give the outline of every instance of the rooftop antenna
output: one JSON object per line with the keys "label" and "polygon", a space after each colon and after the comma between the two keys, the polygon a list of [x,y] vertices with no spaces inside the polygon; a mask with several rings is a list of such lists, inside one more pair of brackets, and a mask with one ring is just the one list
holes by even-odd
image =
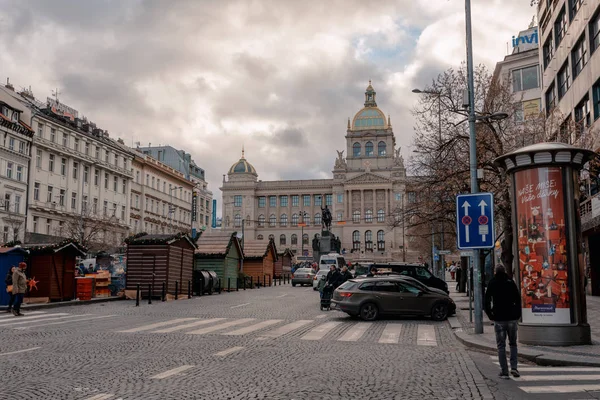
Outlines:
{"label": "rooftop antenna", "polygon": [[58,88],[56,88],[56,89],[52,91],[52,94],[55,98],[56,103],[59,103],[59,95],[60,93]]}

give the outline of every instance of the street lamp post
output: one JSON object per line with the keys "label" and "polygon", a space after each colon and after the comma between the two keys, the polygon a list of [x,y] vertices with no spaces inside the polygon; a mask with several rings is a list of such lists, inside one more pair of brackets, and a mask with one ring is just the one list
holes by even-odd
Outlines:
{"label": "street lamp post", "polygon": [[169,188],[170,198],[169,212],[170,220],[170,227],[171,231],[173,229],[173,225],[172,225],[174,209],[173,202],[173,193],[172,195],[173,190],[180,189],[183,187],[181,186],[177,186],[179,187],[175,187]]}
{"label": "street lamp post", "polygon": [[298,225],[302,226],[301,227],[301,244],[302,242],[301,249],[301,256],[304,256],[304,240],[303,229],[306,225],[304,221],[304,219],[307,214],[305,211],[303,211],[299,214],[302,216],[302,223]]}

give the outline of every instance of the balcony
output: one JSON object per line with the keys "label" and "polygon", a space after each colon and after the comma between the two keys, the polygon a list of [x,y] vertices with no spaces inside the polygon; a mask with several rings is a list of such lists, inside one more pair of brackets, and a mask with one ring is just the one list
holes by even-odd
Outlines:
{"label": "balcony", "polygon": [[582,233],[597,226],[600,226],[600,193],[598,193],[580,203],[579,209],[581,218],[581,223]]}

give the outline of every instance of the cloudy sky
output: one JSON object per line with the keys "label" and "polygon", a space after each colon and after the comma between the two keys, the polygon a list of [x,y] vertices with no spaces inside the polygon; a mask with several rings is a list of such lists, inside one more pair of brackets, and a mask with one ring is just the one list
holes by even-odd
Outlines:
{"label": "cloudy sky", "polygon": [[[337,149],[344,150],[347,119],[361,109],[368,80],[372,79],[380,109],[391,117],[397,141],[407,157],[413,133],[410,111],[417,98],[410,89],[425,86],[440,72],[465,60],[464,0],[326,0],[239,0],[0,0],[0,79],[8,77],[17,88],[30,86],[38,99],[45,99],[55,87],[62,93],[59,99],[127,143],[164,144],[187,150],[207,173],[210,189],[220,201],[219,187],[224,173],[240,156],[243,143],[247,159],[256,167],[260,180],[330,178]],[[473,0],[474,63],[484,63],[491,67],[506,55],[508,41],[521,30],[526,29],[534,13],[529,0]]]}

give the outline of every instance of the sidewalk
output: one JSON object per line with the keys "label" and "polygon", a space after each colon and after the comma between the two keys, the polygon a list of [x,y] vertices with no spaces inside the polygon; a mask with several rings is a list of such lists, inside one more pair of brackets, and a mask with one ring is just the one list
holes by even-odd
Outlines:
{"label": "sidewalk", "polygon": [[[520,358],[534,362],[539,365],[552,366],[593,366],[600,367],[600,297],[587,296],[588,322],[591,327],[593,345],[556,347],[523,345],[519,343],[518,348]],[[496,353],[496,347],[494,329],[492,323],[483,312],[484,334],[474,334],[474,323],[469,321],[469,300],[465,293],[456,293],[456,283],[450,280],[449,273],[446,279],[449,285],[450,295],[457,305],[457,315],[448,319],[451,326],[456,336],[465,346],[477,349]]]}
{"label": "sidewalk", "polygon": [[[22,304],[22,309],[25,313],[28,310],[41,310],[55,308],[59,307],[74,306],[86,305],[100,303],[116,301],[125,300],[125,297],[119,297],[113,296],[115,297],[94,298],[87,300],[73,300],[60,302],[40,303],[29,304],[25,303]],[[7,306],[0,306],[0,312],[4,312],[7,308]]]}

